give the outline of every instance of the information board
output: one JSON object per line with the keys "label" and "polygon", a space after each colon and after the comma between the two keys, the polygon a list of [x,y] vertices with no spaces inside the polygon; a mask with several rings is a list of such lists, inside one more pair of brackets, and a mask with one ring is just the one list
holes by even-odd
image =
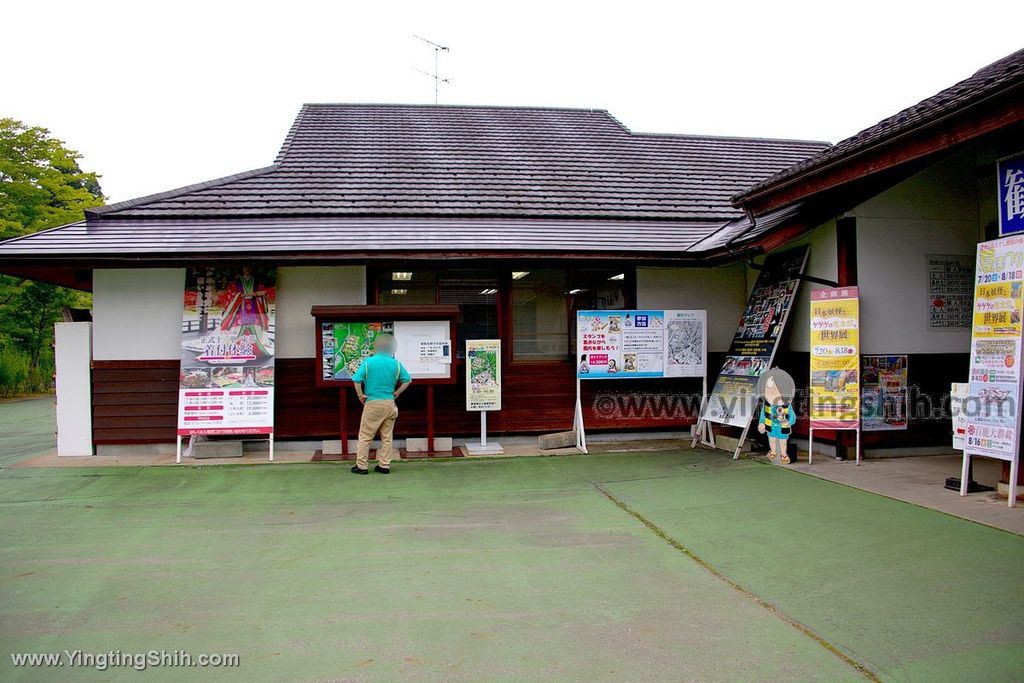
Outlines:
{"label": "information board", "polygon": [[979,244],[977,254],[971,358],[969,377],[969,396],[965,453],[983,455],[1014,461],[1018,455],[1021,415],[1020,396],[1022,375],[1021,371],[1022,319],[1024,315],[1024,235],[1015,235]]}
{"label": "information board", "polygon": [[424,320],[402,321],[320,321],[321,377],[324,383],[350,381],[365,357],[373,354],[374,343],[377,337],[383,334],[393,335],[396,343],[396,358],[403,363],[413,379],[447,378],[451,375],[452,345],[449,320]]}
{"label": "information board", "polygon": [[466,411],[497,411],[501,409],[501,340],[466,340]]}
{"label": "information board", "polygon": [[810,395],[809,415],[811,427],[829,429],[857,429],[860,423],[859,303],[857,286],[813,290],[811,294],[810,311]]}
{"label": "information board", "polygon": [[928,326],[932,330],[967,328],[971,326],[972,303],[975,256],[971,255],[929,254],[927,258],[928,272]]}
{"label": "information board", "polygon": [[577,378],[582,379],[661,378],[666,377],[704,377],[706,372],[706,312],[702,310],[593,310],[577,312]]}
{"label": "information board", "polygon": [[798,290],[799,277],[803,274],[809,249],[806,245],[767,258],[751,292],[721,371],[701,417],[706,421],[744,428],[748,427],[759,400],[756,390],[758,379],[770,367]]}
{"label": "information board", "polygon": [[274,342],[276,307],[276,271],[272,268],[246,266],[239,268],[189,268],[186,272],[182,323],[177,432],[178,436],[268,434],[273,433],[274,399]]}

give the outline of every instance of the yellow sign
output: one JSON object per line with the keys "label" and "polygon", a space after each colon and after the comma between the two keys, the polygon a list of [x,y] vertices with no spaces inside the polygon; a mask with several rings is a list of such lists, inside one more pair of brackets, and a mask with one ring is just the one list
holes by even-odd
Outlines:
{"label": "yellow sign", "polygon": [[812,428],[850,429],[859,427],[860,418],[859,303],[857,286],[815,290],[811,294],[810,329],[810,419]]}

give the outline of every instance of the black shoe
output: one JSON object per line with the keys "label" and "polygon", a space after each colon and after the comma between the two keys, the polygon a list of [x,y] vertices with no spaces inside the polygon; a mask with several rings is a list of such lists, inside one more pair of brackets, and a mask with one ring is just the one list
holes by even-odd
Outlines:
{"label": "black shoe", "polygon": [[389,474],[390,472],[390,468],[384,468],[379,465],[375,465],[375,466],[374,470],[379,473],[384,474]]}
{"label": "black shoe", "polygon": [[367,469],[362,469],[357,466],[353,466],[351,469],[351,472],[356,474],[363,475],[367,475],[370,471]]}

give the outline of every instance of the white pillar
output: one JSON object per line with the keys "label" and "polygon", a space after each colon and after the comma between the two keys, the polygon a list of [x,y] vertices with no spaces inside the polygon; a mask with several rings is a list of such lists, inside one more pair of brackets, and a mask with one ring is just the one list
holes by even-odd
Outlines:
{"label": "white pillar", "polygon": [[91,323],[85,322],[55,323],[55,338],[57,449],[59,456],[82,456],[93,455],[91,408]]}

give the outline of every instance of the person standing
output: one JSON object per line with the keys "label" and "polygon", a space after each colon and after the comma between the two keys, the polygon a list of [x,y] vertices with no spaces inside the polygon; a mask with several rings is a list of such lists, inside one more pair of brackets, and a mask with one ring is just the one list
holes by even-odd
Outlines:
{"label": "person standing", "polygon": [[350,469],[354,474],[368,475],[369,446],[379,431],[382,447],[378,450],[375,471],[384,474],[389,474],[392,453],[393,428],[398,415],[398,410],[395,401],[411,384],[411,376],[405,367],[394,357],[395,341],[391,335],[383,334],[374,338],[374,354],[364,359],[352,378],[357,395],[363,406],[359,432],[356,465]]}

